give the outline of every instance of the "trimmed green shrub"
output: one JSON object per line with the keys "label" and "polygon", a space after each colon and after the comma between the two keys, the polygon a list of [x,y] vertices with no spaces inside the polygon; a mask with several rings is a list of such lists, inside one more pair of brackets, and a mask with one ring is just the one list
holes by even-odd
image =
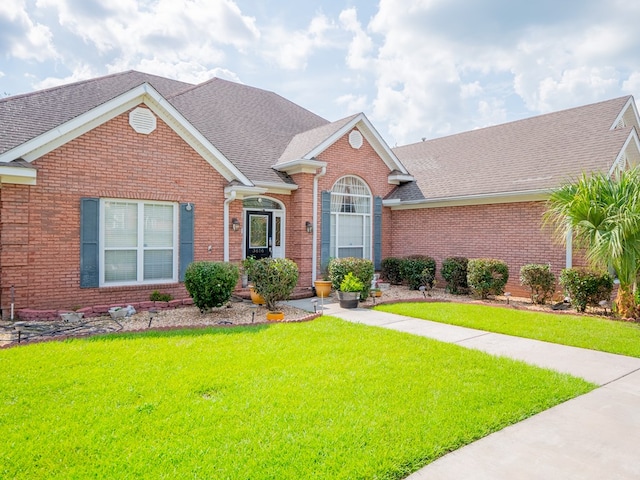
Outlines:
{"label": "trimmed green shrub", "polygon": [[217,262],[200,261],[189,264],[185,272],[185,287],[194,301],[195,306],[203,312],[210,308],[223,306],[228,302],[239,278],[239,271],[237,266],[227,262]]}
{"label": "trimmed green shrub", "polygon": [[408,287],[412,290],[417,290],[420,286],[424,286],[428,289],[432,288],[435,282],[436,264],[435,260],[429,256],[421,255],[412,255],[402,259],[400,266],[400,270],[403,281],[407,283]]}
{"label": "trimmed green shrub", "polygon": [[402,284],[403,279],[402,278],[401,269],[402,259],[395,257],[388,257],[383,259],[381,263],[381,277],[385,279],[390,283],[394,285],[398,285]]}
{"label": "trimmed green shrub", "polygon": [[368,298],[374,273],[374,266],[371,260],[353,257],[347,257],[343,258],[332,258],[329,263],[328,268],[329,275],[332,285],[335,290],[339,290],[344,277],[351,271],[363,284],[363,290],[361,291],[360,300],[364,301]]}
{"label": "trimmed green shrub", "polygon": [[365,285],[350,271],[344,278],[340,285],[340,291],[345,292],[361,292]]}
{"label": "trimmed green shrub", "polygon": [[587,269],[575,268],[569,269],[563,269],[560,276],[560,282],[563,287],[565,292],[578,312],[584,312],[587,305],[594,306],[598,306],[599,302],[604,300],[609,301],[613,290],[613,278],[606,272],[602,273]]}
{"label": "trimmed green shrub", "polygon": [[530,295],[532,303],[537,304],[544,304],[552,295],[555,290],[556,280],[549,264],[528,264],[521,267],[520,272],[520,282],[522,286],[529,287],[531,292]]}
{"label": "trimmed green shrub", "polygon": [[455,257],[449,257],[444,260],[442,264],[441,273],[446,283],[445,290],[453,294],[466,294],[468,291],[467,274],[468,258],[457,256]]}
{"label": "trimmed green shrub", "polygon": [[243,265],[246,272],[256,292],[264,298],[266,307],[270,311],[276,310],[278,302],[288,299],[297,284],[299,273],[297,265],[293,260],[282,258],[264,258],[260,259],[247,259]]}
{"label": "trimmed green shrub", "polygon": [[487,299],[489,295],[503,295],[504,289],[509,277],[508,267],[505,262],[495,259],[482,258],[480,259],[469,259],[467,267],[467,282],[473,293],[483,299]]}
{"label": "trimmed green shrub", "polygon": [[171,294],[166,293],[162,293],[157,290],[155,290],[151,293],[150,297],[150,301],[167,302],[171,301],[173,298]]}

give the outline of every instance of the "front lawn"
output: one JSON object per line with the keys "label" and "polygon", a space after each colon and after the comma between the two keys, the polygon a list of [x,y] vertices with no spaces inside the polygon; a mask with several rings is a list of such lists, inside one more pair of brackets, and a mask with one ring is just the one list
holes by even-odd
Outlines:
{"label": "front lawn", "polygon": [[640,325],[636,324],[582,315],[555,314],[473,304],[440,302],[417,302],[379,305],[376,309],[383,311],[411,317],[521,337],[636,357],[640,357]]}
{"label": "front lawn", "polygon": [[399,479],[445,453],[594,388],[581,379],[424,338],[323,317],[312,322],[251,327],[128,334],[37,344],[0,351],[0,478],[96,478],[335,479],[374,478]]}

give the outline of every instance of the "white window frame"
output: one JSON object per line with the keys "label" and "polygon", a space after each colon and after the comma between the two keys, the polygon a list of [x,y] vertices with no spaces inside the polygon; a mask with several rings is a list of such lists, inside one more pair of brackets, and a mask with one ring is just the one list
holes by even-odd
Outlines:
{"label": "white window frame", "polygon": [[[340,234],[339,221],[340,217],[353,217],[357,216],[363,218],[363,225],[368,225],[368,228],[363,227],[362,232],[362,244],[363,258],[370,260],[373,258],[373,197],[370,186],[362,178],[355,175],[346,175],[338,179],[334,184],[331,191],[332,198],[331,201],[331,225],[332,230],[330,248],[330,257],[340,258],[339,253],[340,248],[348,248],[350,245],[340,245],[338,241]],[[334,192],[337,185],[346,178],[353,178],[363,185],[367,190],[367,195],[355,193],[348,194],[353,197],[364,198],[368,198],[368,213],[344,212],[334,211],[334,206],[335,202],[334,195],[344,195]],[[360,247],[360,245],[354,245],[354,247]],[[367,238],[368,240],[368,249],[367,246]]]}
{"label": "white window frame", "polygon": [[[159,201],[139,200],[116,198],[100,198],[99,239],[100,250],[99,257],[99,287],[111,287],[137,285],[159,284],[178,283],[179,237],[178,233],[179,227],[179,205],[173,202]],[[108,202],[121,203],[137,204],[138,212],[138,244],[135,248],[136,252],[137,270],[137,279],[134,281],[119,281],[105,282],[105,252],[110,249],[105,248],[105,206]],[[173,252],[172,259],[173,269],[171,278],[144,280],[144,253],[147,248],[143,245],[144,235],[144,205],[159,205],[166,206],[168,205],[173,207],[173,231],[172,248]],[[162,249],[168,249],[167,246]]]}

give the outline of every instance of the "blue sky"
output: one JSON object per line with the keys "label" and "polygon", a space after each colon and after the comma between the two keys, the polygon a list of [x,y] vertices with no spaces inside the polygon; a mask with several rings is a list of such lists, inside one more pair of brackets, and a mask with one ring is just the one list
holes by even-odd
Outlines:
{"label": "blue sky", "polygon": [[144,71],[195,83],[217,76],[276,92],[332,121],[362,110],[391,146],[419,141],[630,94],[640,99],[640,29],[640,2],[613,0],[380,0],[309,1],[205,0],[4,0],[0,6],[0,96],[12,95],[130,69]]}

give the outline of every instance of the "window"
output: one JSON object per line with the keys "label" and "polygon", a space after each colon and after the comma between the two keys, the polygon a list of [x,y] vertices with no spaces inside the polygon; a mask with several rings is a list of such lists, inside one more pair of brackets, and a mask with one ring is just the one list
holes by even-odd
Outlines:
{"label": "window", "polygon": [[350,256],[371,259],[371,209],[372,197],[369,188],[360,178],[353,176],[347,176],[338,180],[331,191],[331,241],[330,246],[331,256],[341,258]]}
{"label": "window", "polygon": [[177,204],[157,202],[152,203],[128,200],[109,200],[103,199],[100,203],[100,235],[101,243],[100,259],[101,285],[121,285],[141,283],[157,283],[177,281]]}

